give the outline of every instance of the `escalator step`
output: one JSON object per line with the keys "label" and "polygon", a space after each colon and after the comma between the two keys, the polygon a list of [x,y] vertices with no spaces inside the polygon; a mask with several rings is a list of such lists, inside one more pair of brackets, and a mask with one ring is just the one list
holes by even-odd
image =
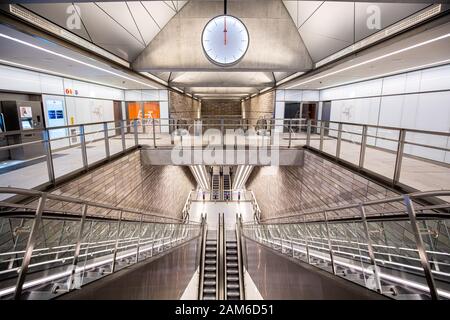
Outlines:
{"label": "escalator step", "polygon": [[239,281],[239,278],[236,276],[227,276],[227,281]]}
{"label": "escalator step", "polygon": [[227,262],[226,264],[227,268],[237,268],[238,266],[239,265],[235,262]]}
{"label": "escalator step", "polygon": [[216,258],[216,254],[214,253],[206,253],[205,256],[207,258]]}
{"label": "escalator step", "polygon": [[233,283],[228,283],[227,285],[227,289],[239,289],[239,284]]}
{"label": "escalator step", "polygon": [[238,274],[238,270],[236,269],[227,269],[227,274]]}
{"label": "escalator step", "polygon": [[226,257],[227,261],[236,261],[239,259],[237,258],[239,257],[230,255]]}
{"label": "escalator step", "polygon": [[240,295],[239,291],[227,291],[227,297],[240,297]]}
{"label": "escalator step", "polygon": [[231,250],[227,250],[227,255],[237,255],[237,250],[233,249]]}
{"label": "escalator step", "polygon": [[216,271],[216,266],[205,266],[204,270],[207,271]]}
{"label": "escalator step", "polygon": [[216,260],[212,259],[207,259],[206,261],[205,259],[205,264],[210,264],[208,265],[212,264],[216,264]]}
{"label": "escalator step", "polygon": [[211,294],[215,294],[216,292],[216,288],[214,287],[204,287],[203,290],[204,293]]}
{"label": "escalator step", "polygon": [[205,280],[204,283],[205,286],[216,286],[216,281],[214,280]]}
{"label": "escalator step", "polygon": [[209,273],[205,273],[204,276],[205,280],[206,278],[211,279],[213,278],[214,280],[216,277],[216,273],[208,272]]}
{"label": "escalator step", "polygon": [[205,295],[203,296],[203,300],[216,300],[216,298],[215,294],[213,295]]}

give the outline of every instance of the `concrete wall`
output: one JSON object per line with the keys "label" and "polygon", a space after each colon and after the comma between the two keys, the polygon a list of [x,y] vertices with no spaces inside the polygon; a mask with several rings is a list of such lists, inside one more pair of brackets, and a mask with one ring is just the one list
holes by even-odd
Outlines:
{"label": "concrete wall", "polygon": [[[144,166],[141,161],[140,151],[135,151],[85,174],[54,189],[51,193],[66,195],[93,201],[106,203],[110,205],[142,209],[149,212],[160,213],[173,217],[180,217],[185,201],[190,190],[195,187],[195,181],[188,168],[173,166]],[[49,201],[49,207],[55,209],[79,210],[79,205],[58,203],[54,201]],[[89,213],[103,215],[109,214],[104,210],[91,208]]]}
{"label": "concrete wall", "polygon": [[169,91],[169,114],[170,118],[177,119],[193,119],[198,117],[199,113],[200,105],[199,101],[196,100],[189,97],[173,91]]}
{"label": "concrete wall", "polygon": [[255,123],[257,119],[264,117],[268,118],[272,118],[274,112],[275,92],[271,91],[255,97],[244,101],[243,106],[243,114],[245,114],[245,118],[250,119],[256,119],[248,123]]}
{"label": "concrete wall", "polygon": [[212,117],[223,115],[229,116],[234,115],[241,116],[242,112],[241,104],[240,100],[222,100],[210,99],[202,101],[201,109],[201,113],[202,117],[207,117],[214,116]]}
{"label": "concrete wall", "polygon": [[278,216],[295,211],[299,211],[329,207],[370,199],[379,199],[396,195],[396,193],[378,185],[338,165],[313,154],[306,150],[303,168],[299,166],[275,167],[255,167],[246,184],[247,188],[254,191],[257,200],[262,211],[262,217],[266,218]]}

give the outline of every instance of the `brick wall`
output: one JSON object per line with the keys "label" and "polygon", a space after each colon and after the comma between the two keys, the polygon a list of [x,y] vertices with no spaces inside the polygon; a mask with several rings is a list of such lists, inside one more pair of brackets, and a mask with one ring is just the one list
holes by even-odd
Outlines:
{"label": "brick wall", "polygon": [[[70,196],[116,206],[139,209],[172,217],[180,217],[182,209],[188,194],[195,186],[195,181],[188,168],[179,166],[144,166],[141,162],[140,151],[136,151],[108,163],[54,189],[52,193]],[[61,210],[80,210],[80,205],[49,201],[49,208]],[[90,208],[89,213],[103,215],[117,214],[117,212],[108,212],[103,209]]]}
{"label": "brick wall", "polygon": [[193,99],[189,97],[179,93],[171,91],[169,91],[169,114],[170,118],[179,119],[190,119],[197,118],[198,114],[198,110],[200,106],[199,101]]}
{"label": "brick wall", "polygon": [[257,119],[264,117],[267,118],[273,118],[275,95],[275,91],[271,91],[266,93],[244,101],[244,110],[245,118],[250,119],[256,119],[248,122],[250,124],[255,124]]}
{"label": "brick wall", "polygon": [[397,195],[397,194],[352,172],[337,164],[331,162],[305,150],[305,159],[303,167],[255,167],[247,183],[247,188],[253,190],[262,211],[263,218],[281,216],[294,211],[298,212],[327,207],[331,207],[366,200],[380,199]]}
{"label": "brick wall", "polygon": [[242,113],[240,100],[216,100],[210,99],[212,100],[203,100],[201,107],[201,117],[218,116],[222,115],[229,116],[241,116]]}

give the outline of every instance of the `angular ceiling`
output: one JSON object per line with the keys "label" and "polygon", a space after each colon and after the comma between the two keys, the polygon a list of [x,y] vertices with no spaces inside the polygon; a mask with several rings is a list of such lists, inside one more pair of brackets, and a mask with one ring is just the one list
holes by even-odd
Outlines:
{"label": "angular ceiling", "polygon": [[[136,58],[165,26],[172,17],[178,13],[187,1],[120,1],[114,2],[60,3],[36,4],[24,4],[26,8],[53,22],[58,25],[99,46],[130,62]],[[73,23],[78,18],[81,23]]]}
{"label": "angular ceiling", "polygon": [[[305,72],[312,69],[315,63],[380,30],[367,25],[368,18],[376,8],[380,14],[380,29],[390,26],[429,5],[421,3],[396,3],[324,1],[268,0],[228,0],[228,14],[238,16],[246,25],[250,34],[250,48],[242,60],[232,68],[221,68],[210,63],[204,55],[201,46],[200,36],[204,26],[212,17],[223,14],[223,0],[202,0],[176,1],[126,1],[23,4],[24,7],[108,51],[132,63],[133,69],[145,75],[151,73],[172,86],[194,94],[200,97],[220,94],[249,95],[275,85],[279,81],[293,74]],[[71,24],[74,18],[80,22],[74,29]]]}
{"label": "angular ceiling", "polygon": [[[312,59],[316,62],[394,23],[399,21],[420,10],[428,6],[430,3],[393,3],[371,2],[297,1],[295,0],[282,0],[292,18],[302,39],[305,44]],[[374,28],[367,24],[368,20],[372,16],[379,11],[379,25]]]}

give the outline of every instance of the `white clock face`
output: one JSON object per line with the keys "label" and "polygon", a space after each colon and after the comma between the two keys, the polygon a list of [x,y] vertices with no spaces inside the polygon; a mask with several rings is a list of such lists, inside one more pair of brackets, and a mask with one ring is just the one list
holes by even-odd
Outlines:
{"label": "white clock face", "polygon": [[202,45],[205,53],[212,62],[222,66],[232,65],[238,62],[245,54],[249,45],[249,34],[244,24],[238,19],[232,16],[226,15],[218,16],[209,21],[205,27],[202,34]]}

